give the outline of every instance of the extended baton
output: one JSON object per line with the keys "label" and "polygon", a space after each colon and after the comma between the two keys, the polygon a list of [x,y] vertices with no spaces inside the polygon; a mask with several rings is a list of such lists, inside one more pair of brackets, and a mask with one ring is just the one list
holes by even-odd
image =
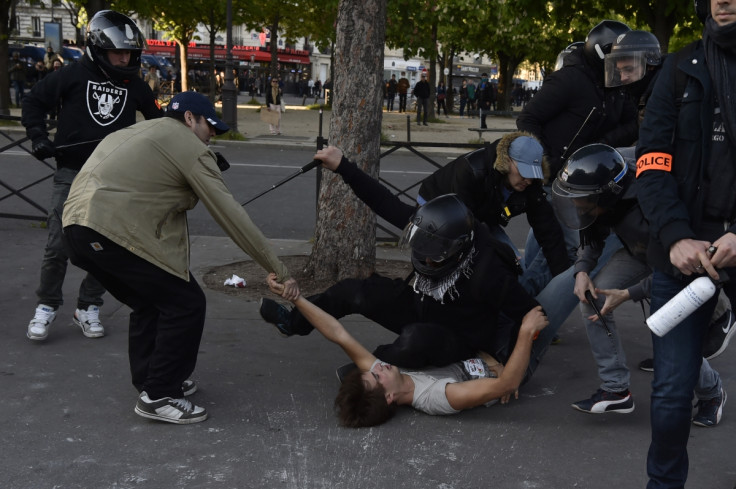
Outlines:
{"label": "extended baton", "polygon": [[96,143],[98,143],[102,141],[102,139],[98,139],[94,140],[86,141],[56,146],[55,147],[56,150],[62,150],[73,147],[78,146]]}
{"label": "extended baton", "polygon": [[253,201],[259,198],[265,194],[273,190],[287,182],[302,174],[307,172],[321,164],[322,162],[318,160],[313,160],[313,161],[301,167],[298,171],[273,185],[269,188],[250,199],[240,205],[244,206]]}
{"label": "extended baton", "polygon": [[561,160],[565,160],[567,158],[567,154],[570,149],[573,145],[579,135],[585,127],[593,114],[596,111],[597,107],[593,107],[584,121],[570,142],[565,148],[565,150],[561,156]]}
{"label": "extended baton", "polygon": [[607,324],[604,318],[596,304],[590,290],[586,290],[585,295],[586,298],[591,305],[598,316],[603,326],[606,330],[607,336],[611,337],[612,333]]}

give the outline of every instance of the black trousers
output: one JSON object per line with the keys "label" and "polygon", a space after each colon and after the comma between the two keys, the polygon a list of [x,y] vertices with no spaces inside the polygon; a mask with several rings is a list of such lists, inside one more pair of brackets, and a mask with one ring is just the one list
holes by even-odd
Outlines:
{"label": "black trousers", "polygon": [[407,95],[406,93],[402,94],[400,92],[399,97],[399,112],[406,112],[407,99]]}
{"label": "black trousers", "polygon": [[75,265],[91,273],[118,300],[131,308],[129,327],[129,359],[133,385],[140,391],[145,390],[152,399],[166,397],[181,398],[181,383],[190,377],[195,367],[205,319],[206,300],[203,292],[191,274],[188,282],[167,272],[132,253],[93,230],[82,226],[74,225],[64,228],[64,241],[70,261]]}
{"label": "black trousers", "polygon": [[[442,366],[474,356],[478,349],[487,349],[457,332],[457,326],[428,322],[420,317],[415,306],[416,294],[406,281],[401,279],[392,279],[375,274],[366,279],[347,279],[339,282],[322,293],[308,299],[338,319],[351,314],[360,314],[399,335],[393,343],[379,346],[374,352],[377,357],[386,362],[405,368],[419,368],[427,366]],[[297,310],[293,308],[288,326],[295,334],[306,335],[312,331],[313,327]]]}

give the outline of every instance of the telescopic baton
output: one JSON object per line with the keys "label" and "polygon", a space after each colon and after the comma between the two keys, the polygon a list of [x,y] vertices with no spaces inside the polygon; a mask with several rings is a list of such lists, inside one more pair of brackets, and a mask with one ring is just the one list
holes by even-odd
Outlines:
{"label": "telescopic baton", "polygon": [[316,167],[320,165],[322,162],[318,160],[313,160],[313,161],[305,165],[298,170],[293,174],[274,184],[269,188],[250,199],[240,205],[244,206],[253,201],[259,198],[265,194],[275,189],[300,175],[307,172]]}
{"label": "telescopic baton", "polygon": [[569,152],[576,140],[589,121],[594,112],[596,111],[597,107],[593,107],[584,121],[572,139],[564,149],[566,150],[563,153],[560,158],[563,162],[567,157]]}

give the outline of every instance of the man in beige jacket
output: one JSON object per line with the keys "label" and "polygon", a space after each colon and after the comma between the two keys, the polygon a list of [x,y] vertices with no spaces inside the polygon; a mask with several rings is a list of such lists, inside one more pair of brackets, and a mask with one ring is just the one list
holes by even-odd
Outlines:
{"label": "man in beige jacket", "polygon": [[194,370],[205,319],[206,297],[190,272],[187,213],[200,199],[214,218],[238,246],[281,282],[292,300],[299,296],[298,285],[275,255],[268,242],[224,184],[216,156],[207,146],[212,135],[225,133],[229,128],[219,119],[207,98],[195,92],[183,92],[173,97],[165,118],[142,122],[114,133],[103,140],[81,169],[73,184],[63,212],[65,245],[71,262],[93,274],[113,296],[130,307],[129,357],[133,383],[140,393],[134,412],[144,417],[180,424],[200,422],[207,418],[207,411],[184,398],[197,388],[189,378]]}

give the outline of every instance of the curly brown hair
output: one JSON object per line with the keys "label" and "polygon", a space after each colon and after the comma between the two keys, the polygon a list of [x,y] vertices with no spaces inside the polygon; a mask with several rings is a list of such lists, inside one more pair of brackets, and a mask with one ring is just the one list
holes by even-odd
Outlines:
{"label": "curly brown hair", "polygon": [[385,395],[385,389],[380,385],[372,389],[367,389],[361,377],[362,372],[356,368],[345,377],[336,397],[334,404],[340,424],[346,427],[354,428],[376,426],[389,420],[395,413],[398,406],[394,403],[388,404]]}

